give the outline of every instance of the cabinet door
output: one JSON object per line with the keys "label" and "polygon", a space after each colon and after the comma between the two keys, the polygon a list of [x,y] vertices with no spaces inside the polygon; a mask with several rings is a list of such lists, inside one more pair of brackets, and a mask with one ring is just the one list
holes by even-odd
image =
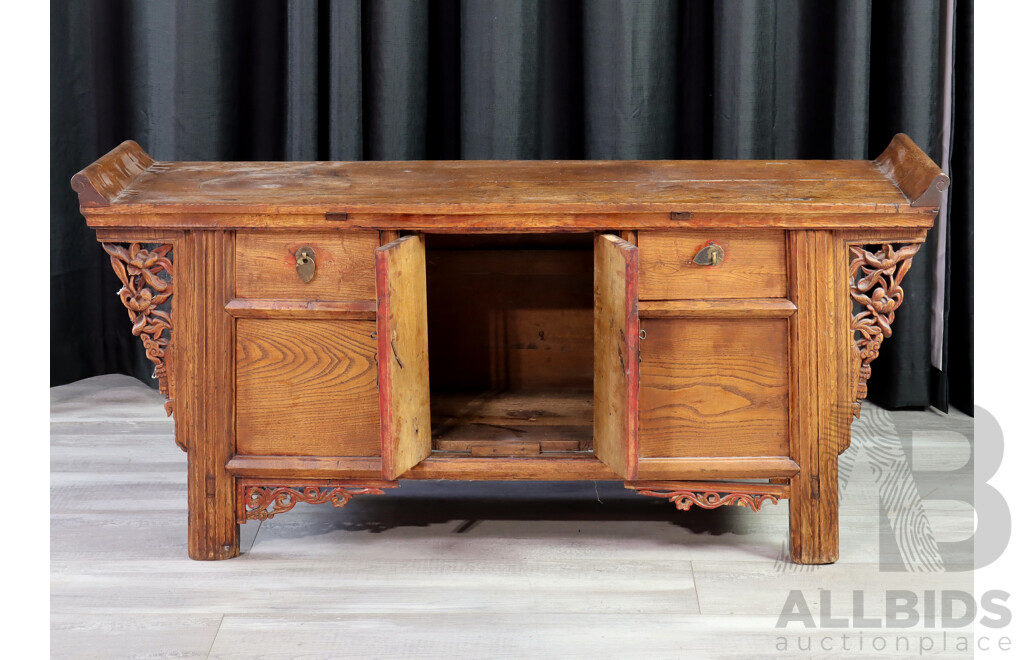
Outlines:
{"label": "cabinet door", "polygon": [[638,248],[617,236],[601,235],[595,241],[594,314],[595,367],[594,390],[594,455],[625,479],[635,479],[638,471],[638,388],[639,384],[638,323]]}
{"label": "cabinet door", "polygon": [[236,345],[235,362],[236,452],[240,454],[265,455],[370,457],[380,454],[380,437],[373,320],[340,320],[239,318],[236,323]]}
{"label": "cabinet door", "polygon": [[707,457],[787,456],[789,452],[789,393],[788,322],[786,318],[650,318],[644,320],[642,383],[639,400],[641,426],[643,433],[640,449],[641,460]]}
{"label": "cabinet door", "polygon": [[383,479],[394,480],[431,454],[431,432],[429,392],[425,260],[425,250],[422,236],[409,234],[376,250],[376,285],[378,301],[377,331]]}

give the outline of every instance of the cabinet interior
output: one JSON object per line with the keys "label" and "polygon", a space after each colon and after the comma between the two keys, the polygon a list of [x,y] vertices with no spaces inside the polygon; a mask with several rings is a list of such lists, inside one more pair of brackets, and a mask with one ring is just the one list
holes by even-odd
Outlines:
{"label": "cabinet interior", "polygon": [[425,236],[430,397],[433,451],[468,456],[515,456],[592,451],[593,434],[594,330],[594,234],[434,234]]}

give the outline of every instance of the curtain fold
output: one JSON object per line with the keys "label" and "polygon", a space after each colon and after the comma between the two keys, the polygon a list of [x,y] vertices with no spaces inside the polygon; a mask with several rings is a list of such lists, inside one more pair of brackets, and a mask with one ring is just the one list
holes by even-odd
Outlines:
{"label": "curtain fold", "polygon": [[540,157],[540,89],[542,57],[540,0],[514,2],[463,0],[461,7],[461,52],[474,54],[461,59],[461,129],[462,159],[536,159]]}
{"label": "curtain fold", "polygon": [[[71,175],[126,138],[136,139],[157,160],[267,160],[631,158],[867,158],[877,156],[896,132],[906,132],[938,162],[942,143],[942,0],[818,2],[814,0],[679,2],[668,0],[341,0],[298,2],[211,0],[203,3],[52,0],[51,5],[51,312],[65,322],[51,329],[53,385],[108,371],[148,375],[148,366],[128,327],[105,256],[80,218],[68,181]],[[968,350],[972,272],[966,249],[972,235],[970,160],[970,2],[958,1],[955,14],[955,101],[950,226],[949,373],[970,382],[973,356]],[[873,364],[871,399],[890,407],[926,407],[936,378],[930,365],[931,315],[935,252],[929,240],[904,283],[907,299],[880,357]],[[967,401],[957,384],[948,388],[955,401]]]}
{"label": "curtain fold", "polygon": [[583,9],[583,40],[585,157],[597,159],[662,159],[674,157],[677,120],[677,59],[674,55],[678,47],[678,12],[680,4],[670,0],[660,0],[640,3],[617,0],[584,3]]}

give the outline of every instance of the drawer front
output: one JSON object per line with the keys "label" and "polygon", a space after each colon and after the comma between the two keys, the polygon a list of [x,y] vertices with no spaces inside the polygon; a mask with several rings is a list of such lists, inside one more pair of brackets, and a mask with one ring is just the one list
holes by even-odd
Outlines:
{"label": "drawer front", "polygon": [[647,319],[640,322],[645,337],[640,341],[639,442],[641,458],[765,456],[787,456],[789,452],[788,322],[784,319]]}
{"label": "drawer front", "polygon": [[236,332],[236,450],[238,454],[325,456],[379,456],[381,447],[379,405],[377,383],[375,321],[358,321],[238,319]]}
{"label": "drawer front", "polygon": [[[676,231],[641,231],[638,236],[640,272],[639,283],[639,299],[644,300],[658,300],[787,297],[787,273],[785,251],[785,234],[783,230],[754,231],[680,230]],[[719,265],[707,266],[694,263],[694,258],[710,241],[717,243],[724,251],[724,257]]]}
{"label": "drawer front", "polygon": [[[238,231],[235,240],[235,264],[236,298],[320,301],[375,300],[374,250],[379,246],[379,234],[375,232],[310,232],[282,233],[262,231],[246,232]],[[315,267],[313,277],[308,281],[303,281],[296,269],[296,252],[306,246],[313,248]]]}

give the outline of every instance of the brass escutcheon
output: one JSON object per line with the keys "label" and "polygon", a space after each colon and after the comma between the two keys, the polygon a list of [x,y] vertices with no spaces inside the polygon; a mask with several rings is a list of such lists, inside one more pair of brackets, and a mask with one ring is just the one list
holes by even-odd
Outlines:
{"label": "brass escutcheon", "polygon": [[694,264],[702,266],[718,266],[724,261],[725,255],[724,248],[710,240],[707,245],[702,248],[695,256],[693,260]]}
{"label": "brass escutcheon", "polygon": [[316,254],[312,247],[308,246],[303,246],[297,250],[295,254],[296,266],[296,271],[300,279],[304,282],[308,282],[312,280],[315,274],[315,260]]}

